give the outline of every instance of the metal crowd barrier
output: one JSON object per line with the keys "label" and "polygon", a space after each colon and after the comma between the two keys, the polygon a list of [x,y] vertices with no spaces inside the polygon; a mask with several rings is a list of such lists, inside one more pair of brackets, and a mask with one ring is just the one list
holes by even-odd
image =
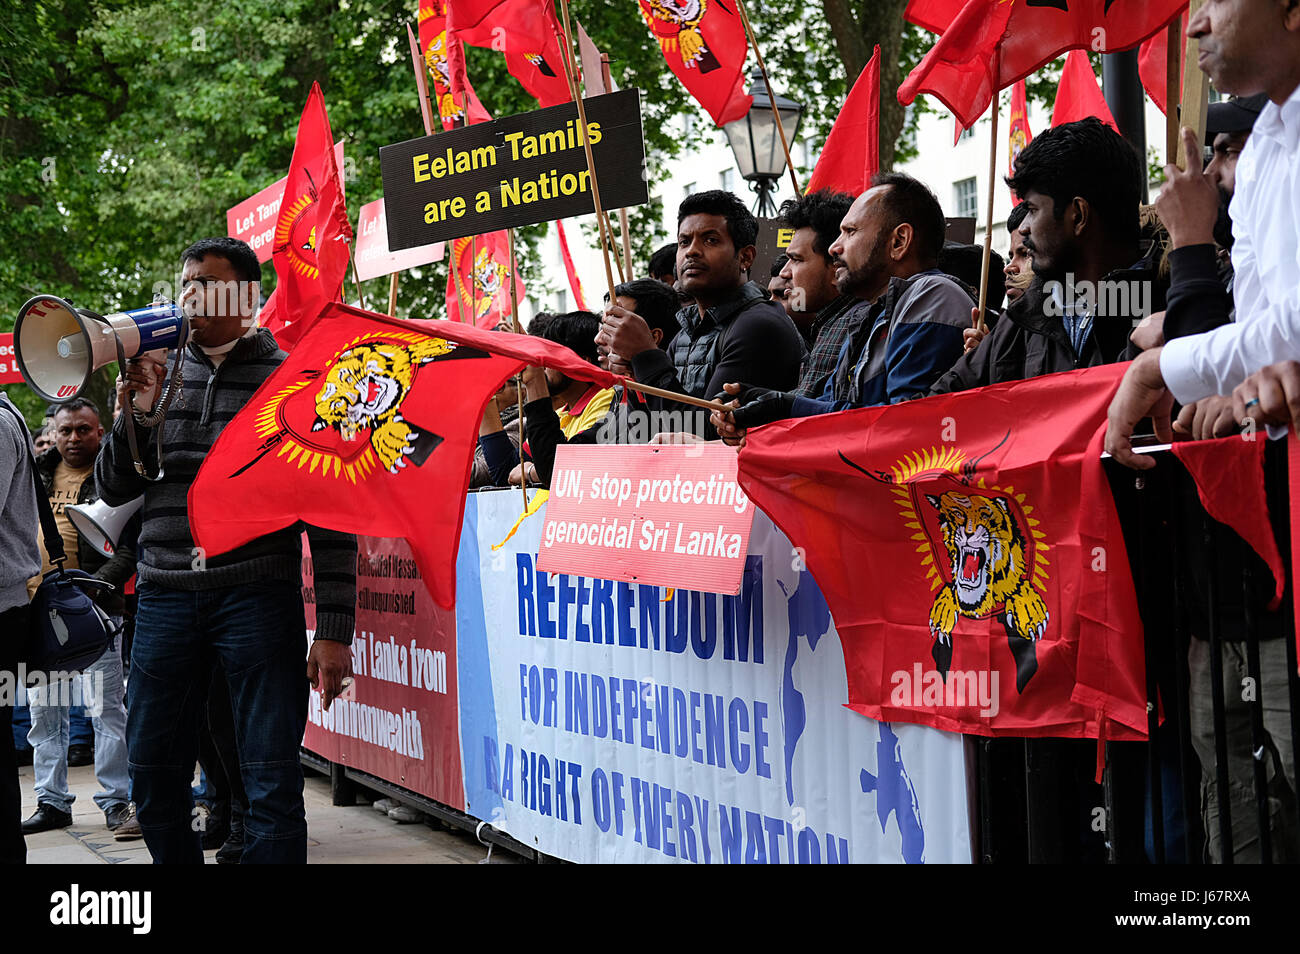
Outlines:
{"label": "metal crowd barrier", "polygon": [[[1144,626],[1149,723],[1149,742],[1105,742],[1103,783],[1096,785],[1097,743],[1091,740],[969,739],[975,783],[976,858],[983,862],[1201,863],[1210,861],[1209,839],[1217,834],[1222,863],[1233,863],[1235,852],[1262,863],[1300,858],[1297,842],[1295,758],[1300,731],[1300,696],[1290,575],[1289,506],[1285,442],[1274,442],[1266,449],[1265,466],[1270,515],[1287,576],[1286,592],[1276,615],[1269,614],[1261,594],[1271,591],[1272,579],[1236,534],[1203,511],[1190,477],[1169,451],[1157,453],[1158,467],[1139,475],[1109,461],[1105,462],[1120,517]],[[1193,639],[1203,639],[1208,649],[1214,757],[1206,769],[1220,813],[1211,833],[1202,826],[1202,767],[1192,743],[1191,695],[1207,687],[1192,684],[1189,656]],[[1266,700],[1260,652],[1262,628],[1285,645],[1288,732],[1266,736],[1264,704],[1278,705],[1276,690]],[[1231,740],[1228,723],[1229,697],[1224,690],[1225,650],[1230,646],[1225,627],[1242,636],[1230,650],[1245,649],[1246,679],[1228,691],[1240,694],[1249,716],[1248,739]],[[1236,790],[1249,792],[1253,810],[1234,816],[1229,758],[1247,759],[1251,777],[1236,779]],[[1271,824],[1268,764],[1286,750],[1291,756],[1290,772],[1272,778],[1272,795],[1280,802],[1279,821]]]}

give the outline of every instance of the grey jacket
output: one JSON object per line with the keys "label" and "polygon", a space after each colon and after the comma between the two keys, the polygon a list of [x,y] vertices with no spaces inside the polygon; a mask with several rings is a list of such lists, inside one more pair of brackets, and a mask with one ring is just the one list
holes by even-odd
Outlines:
{"label": "grey jacket", "polygon": [[[38,508],[31,461],[33,447],[30,436],[20,413],[6,395],[0,392],[0,613],[28,602],[26,582],[42,569],[37,537],[39,522]],[[0,634],[11,638],[13,634]]]}

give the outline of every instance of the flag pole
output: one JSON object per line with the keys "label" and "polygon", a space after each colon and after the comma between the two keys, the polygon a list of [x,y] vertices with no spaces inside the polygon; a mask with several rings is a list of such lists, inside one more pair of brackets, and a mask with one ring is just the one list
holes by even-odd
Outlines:
{"label": "flag pole", "polygon": [[563,19],[564,40],[562,62],[571,91],[574,96],[579,118],[581,137],[584,147],[592,190],[593,202],[600,234],[600,240],[610,301],[613,302],[615,285],[610,257],[609,243],[606,239],[604,213],[601,201],[590,138],[586,135],[587,125],[584,102],[576,80],[576,69],[573,59],[572,38],[568,0],[560,0]]}
{"label": "flag pole", "polygon": [[990,155],[989,160],[988,193],[986,207],[985,235],[982,254],[981,281],[979,292],[978,315],[975,326],[980,332],[988,332],[985,317],[991,250],[994,198],[998,144],[998,122],[1000,110],[1000,89],[994,93],[993,102]]}
{"label": "flag pole", "polygon": [[744,0],[737,0],[737,5],[745,30],[755,54],[758,66],[762,75],[786,160],[796,197],[802,193],[792,159],[788,142],[780,115],[776,105],[776,97],[771,86],[770,79],[760,52],[752,26],[748,17]]}
{"label": "flag pole", "polygon": [[630,378],[622,378],[620,382],[626,388],[662,398],[721,412],[732,409],[718,401],[713,401],[695,397],[688,394],[670,391],[647,385],[642,384]]}
{"label": "flag pole", "polygon": [[1174,164],[1177,158],[1179,135],[1179,102],[1181,95],[1181,72],[1179,68],[1180,63],[1181,31],[1180,20],[1176,17],[1167,29],[1166,88],[1166,164]]}
{"label": "flag pole", "polygon": [[359,305],[364,311],[366,308],[359,278],[359,274],[357,270],[351,242],[345,242],[347,247],[353,275],[358,295]]}
{"label": "flag pole", "polygon": [[398,290],[399,272],[392,272],[390,278],[390,285],[388,311],[389,317],[395,317],[395,310]]}
{"label": "flag pole", "polygon": [[[1192,129],[1204,147],[1208,104],[1208,76],[1198,67],[1199,39],[1188,36],[1183,59],[1181,125]],[[1194,157],[1186,157],[1182,136],[1177,134],[1177,164],[1180,169],[1187,169],[1187,163]],[[1204,0],[1190,0],[1188,11],[1189,24],[1204,4]],[[1167,103],[1169,111],[1173,112],[1172,106]]]}
{"label": "flag pole", "polygon": [[[518,295],[516,278],[517,270],[517,263],[515,255],[515,233],[513,228],[508,228],[507,232],[510,267],[509,279],[511,312],[513,327],[516,334],[523,334],[518,313]],[[519,454],[520,468],[520,483],[523,496],[524,512],[527,513],[528,505],[526,466],[523,453],[524,435],[524,391],[521,380],[516,388],[518,413],[516,424],[519,430],[520,442]]]}
{"label": "flag pole", "polygon": [[[630,241],[629,215],[625,207],[618,210],[621,231],[625,279],[629,281],[634,278]],[[608,53],[601,52],[601,69],[604,89],[607,93],[612,91],[612,82],[610,66],[610,59]]]}

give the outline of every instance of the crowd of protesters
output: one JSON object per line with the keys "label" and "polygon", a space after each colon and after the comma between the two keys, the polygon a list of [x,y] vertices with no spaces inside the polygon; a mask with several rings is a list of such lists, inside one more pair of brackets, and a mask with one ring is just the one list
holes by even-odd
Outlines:
{"label": "crowd of protesters", "polygon": [[[769,272],[751,276],[759,224],[740,198],[724,190],[690,194],[677,209],[677,241],[657,250],[642,278],[619,284],[601,312],[535,315],[528,330],[638,383],[726,405],[677,427],[634,426],[681,409],[674,401],[589,384],[551,369],[529,368],[487,402],[471,486],[549,485],[559,445],[614,440],[745,441],[747,431],[778,420],[905,401],[1132,359],[1111,409],[1106,449],[1135,469],[1152,465],[1130,445],[1139,422],[1150,416],[1158,436],[1192,440],[1232,434],[1248,419],[1274,427],[1300,423],[1300,12],[1291,7],[1206,4],[1188,23],[1216,89],[1237,96],[1209,108],[1207,164],[1196,136],[1184,131],[1188,169],[1171,168],[1154,207],[1141,207],[1145,161],[1113,128],[1091,118],[1045,130],[1020,153],[1006,182],[1014,197],[1008,258],[994,260],[982,290],[981,249],[948,241],[942,207],[927,185],[903,173],[878,174],[860,196],[823,191],[788,200],[778,213],[793,237]],[[355,539],[307,526],[315,568],[317,623],[304,676],[299,526],[278,532],[196,567],[185,505],[190,483],[216,436],[286,355],[248,313],[196,316],[183,370],[188,400],[170,413],[162,445],[168,480],[148,484],[133,464],[129,429],[147,449],[152,435],[130,412],[117,414],[107,435],[88,401],[62,405],[35,443],[0,412],[0,509],[6,519],[0,618],[7,630],[25,626],[27,585],[51,567],[38,538],[29,469],[34,466],[59,514],[68,550],[84,569],[117,586],[137,577],[126,706],[120,642],[94,668],[105,688],[96,703],[94,754],[106,824],[126,837],[143,835],[156,861],[199,861],[202,848],[222,844],[229,860],[302,862],[307,844],[298,748],[305,727],[308,679],[330,700],[342,692],[353,627]],[[38,808],[21,830],[32,833],[70,824],[68,711],[35,697],[29,707]],[[1274,857],[1294,861],[1300,852],[1289,708],[1274,701],[1264,725]],[[1209,858],[1220,862],[1208,651],[1203,627],[1194,624],[1189,657],[1193,744],[1201,763],[1202,816]],[[60,508],[97,499],[120,506],[144,492],[144,508],[109,560],[81,546]],[[211,238],[187,248],[182,258],[185,282],[259,281],[260,265],[246,244]],[[22,860],[8,707],[0,707],[0,859]],[[1265,693],[1287,699],[1283,624],[1258,601]],[[118,406],[158,395],[161,367],[132,361],[119,384]],[[196,760],[213,792],[214,837],[204,838],[191,823]],[[1247,819],[1254,801],[1249,757],[1230,761],[1232,816]],[[1245,674],[1245,629],[1228,625],[1226,685]],[[1091,753],[1063,741],[1059,770],[1088,785]],[[1241,738],[1251,714],[1228,692],[1229,731]],[[1234,839],[1234,860],[1258,859],[1258,841]],[[1102,298],[1071,291],[1105,285],[1121,292]],[[105,609],[120,620],[126,609],[119,595]]]}

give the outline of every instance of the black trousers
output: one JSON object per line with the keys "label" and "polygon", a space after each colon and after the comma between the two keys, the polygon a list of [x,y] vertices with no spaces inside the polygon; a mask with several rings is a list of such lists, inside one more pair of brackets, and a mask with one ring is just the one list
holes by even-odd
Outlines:
{"label": "black trousers", "polygon": [[[21,796],[17,764],[12,735],[13,698],[0,698],[0,863],[21,864],[26,862],[26,848],[21,829]],[[27,631],[30,606],[24,605],[0,612],[0,692],[16,693],[18,641]]]}

